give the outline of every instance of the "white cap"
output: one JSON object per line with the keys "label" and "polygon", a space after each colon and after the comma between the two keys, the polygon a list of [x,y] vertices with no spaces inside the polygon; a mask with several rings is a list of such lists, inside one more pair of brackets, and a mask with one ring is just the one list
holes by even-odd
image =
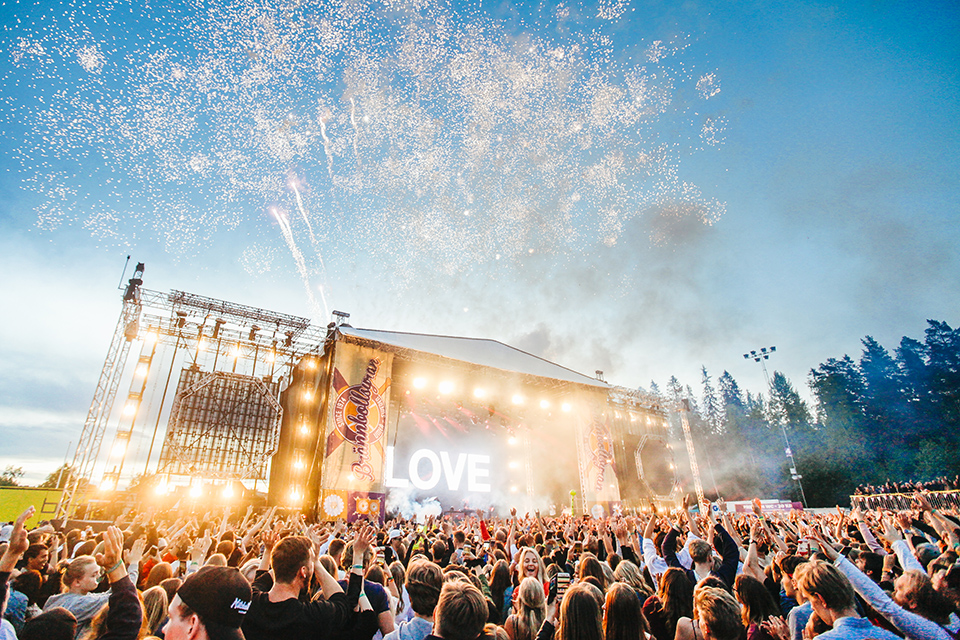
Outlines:
{"label": "white cap", "polygon": [[8,524],[3,526],[0,530],[0,543],[9,542],[12,534],[13,529],[13,525]]}

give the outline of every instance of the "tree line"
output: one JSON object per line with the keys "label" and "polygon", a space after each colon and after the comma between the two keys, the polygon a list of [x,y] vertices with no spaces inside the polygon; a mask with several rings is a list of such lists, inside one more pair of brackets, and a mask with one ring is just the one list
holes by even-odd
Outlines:
{"label": "tree line", "polygon": [[[849,497],[859,485],[878,485],[888,481],[927,481],[960,473],[960,333],[942,321],[929,320],[922,341],[904,336],[892,353],[870,336],[862,338],[862,351],[856,360],[848,355],[829,359],[809,371],[807,382],[814,401],[811,408],[784,374],[775,370],[766,393],[745,392],[726,370],[715,380],[703,366],[698,394],[672,376],[664,388],[652,382],[650,391],[671,406],[687,399],[691,407],[691,428],[705,492],[731,499],[765,496],[800,500],[799,492],[786,463],[784,433],[789,440],[809,506],[830,506],[849,503]],[[684,438],[675,420],[673,437]]]}

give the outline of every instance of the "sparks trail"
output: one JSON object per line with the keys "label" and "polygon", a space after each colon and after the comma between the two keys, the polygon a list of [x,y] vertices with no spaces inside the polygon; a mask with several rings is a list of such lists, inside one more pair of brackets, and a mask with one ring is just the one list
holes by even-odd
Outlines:
{"label": "sparks trail", "polygon": [[[294,259],[298,271],[302,279],[310,306],[311,310],[315,317],[325,318],[329,316],[329,310],[324,296],[323,301],[323,316],[319,315],[321,310],[314,297],[305,260],[302,254],[296,244],[289,222],[284,214],[276,209],[272,207],[271,212],[278,223],[280,227],[281,233]],[[323,289],[321,288],[321,296],[323,296]]]}

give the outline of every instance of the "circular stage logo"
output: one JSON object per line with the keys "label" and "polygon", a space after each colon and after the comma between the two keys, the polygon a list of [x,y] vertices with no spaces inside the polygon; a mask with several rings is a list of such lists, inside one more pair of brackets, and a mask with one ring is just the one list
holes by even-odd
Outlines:
{"label": "circular stage logo", "polygon": [[369,463],[370,443],[378,443],[386,427],[386,407],[384,399],[375,381],[381,363],[379,359],[371,358],[360,384],[342,387],[339,391],[334,408],[334,425],[337,432],[344,441],[351,443],[353,451],[357,454],[358,460],[351,465],[351,470],[356,477],[370,481],[376,480],[373,466]]}

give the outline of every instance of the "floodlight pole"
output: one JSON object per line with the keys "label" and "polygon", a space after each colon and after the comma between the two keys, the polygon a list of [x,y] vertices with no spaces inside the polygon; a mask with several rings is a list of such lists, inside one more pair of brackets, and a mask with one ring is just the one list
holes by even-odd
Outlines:
{"label": "floodlight pole", "polygon": [[[802,475],[798,473],[795,460],[783,420],[778,420],[785,445],[785,453],[787,458],[792,479],[796,481],[800,494],[802,503],[805,509],[807,504],[802,484]],[[756,362],[760,363],[766,383],[772,398],[773,392],[773,388],[765,363],[776,350],[775,346],[763,347],[758,350],[752,350],[748,353],[742,354],[745,359],[752,359]]]}

